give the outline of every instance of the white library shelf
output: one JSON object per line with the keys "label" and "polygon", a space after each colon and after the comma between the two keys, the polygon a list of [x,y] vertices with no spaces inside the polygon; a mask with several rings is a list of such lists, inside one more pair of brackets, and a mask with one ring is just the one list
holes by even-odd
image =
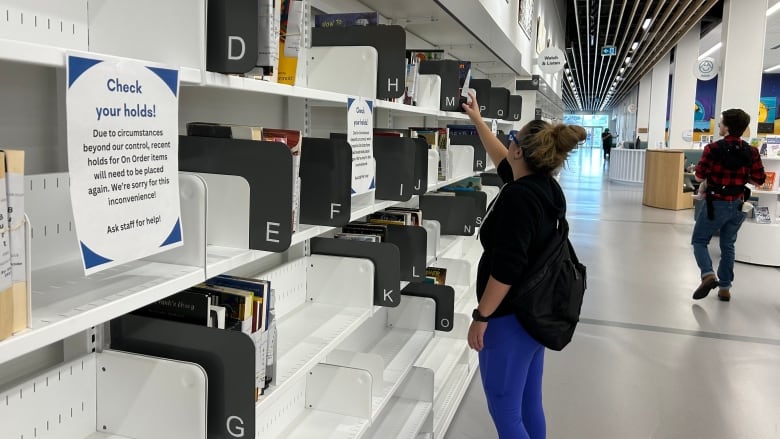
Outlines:
{"label": "white library shelf", "polygon": [[[89,341],[93,328],[223,273],[246,273],[269,280],[276,289],[276,328],[278,331],[275,382],[254,406],[256,438],[442,438],[475,370],[475,356],[464,343],[468,297],[472,300],[476,265],[471,261],[461,265],[446,259],[470,256],[473,237],[444,236],[429,261],[431,265],[447,266],[455,295],[457,328],[451,334],[434,331],[435,305],[433,299],[407,296],[397,309],[374,306],[374,263],[365,259],[310,255],[308,240],[330,234],[338,228],[328,226],[301,224],[292,236],[290,250],[282,253],[230,247],[224,243],[207,244],[207,232],[198,236],[198,245],[182,248],[178,255],[164,254],[116,267],[85,277],[70,241],[64,239],[48,248],[34,242],[56,225],[46,217],[49,210],[67,211],[44,203],[33,206],[34,256],[38,260],[31,273],[31,328],[0,342],[0,437],[6,437],[8,424],[21,439],[123,439],[136,436],[99,431],[99,402],[96,390],[102,339],[85,343],[62,341],[80,333]],[[162,6],[148,0],[138,2],[136,17],[101,15],[102,9],[124,7],[103,0],[65,0],[50,11],[30,11],[30,16],[62,13],[59,9],[80,9],[73,13],[78,41],[64,41],[62,47],[12,39],[18,35],[0,31],[0,62],[14,74],[33,72],[19,92],[30,104],[27,125],[47,125],[52,133],[33,138],[24,124],[14,127],[11,145],[34,143],[35,173],[61,172],[66,168],[64,150],[66,55],[104,56],[152,65],[169,60],[160,54],[178,47],[145,48],[143,42],[106,40],[104,30],[120,24],[116,21],[137,21],[149,8],[182,8],[183,0]],[[307,137],[317,130],[341,131],[347,112],[333,110],[345,106],[350,95],[300,86],[291,86],[206,71],[203,26],[182,51],[202,62],[181,63],[179,126],[197,120],[301,129]],[[466,114],[376,100],[377,121],[389,113],[388,123],[408,127],[422,118],[426,126],[470,123]],[[432,181],[427,190],[434,191],[473,175],[470,146],[452,148],[463,156],[455,173],[459,175],[446,181]],[[406,202],[354,199],[350,220]],[[404,0],[403,7],[425,3],[449,28],[463,30],[461,24],[447,14],[443,2]],[[46,358],[32,378],[16,370],[25,367],[29,353]],[[347,10],[362,2],[391,15],[393,8],[382,2],[337,1]],[[199,211],[196,221],[182,210],[185,234],[196,231],[206,210]],[[62,407],[82,407],[79,422],[66,427]],[[206,1],[197,1],[187,16],[205,19]],[[470,44],[464,56],[484,53],[502,63],[483,46]],[[189,31],[204,23],[178,23],[188,38]],[[74,364],[88,364],[78,377],[71,373]],[[24,1],[11,0],[11,9],[25,9]],[[497,74],[519,64],[510,58]],[[63,387],[46,384],[72,377]],[[503,130],[516,122],[495,120]],[[0,78],[0,88],[17,86]],[[163,14],[150,14],[157,25]],[[57,215],[56,226],[69,224]],[[310,114],[310,107],[330,107]],[[70,48],[98,47],[94,52]],[[468,6],[485,14],[481,5]]]}

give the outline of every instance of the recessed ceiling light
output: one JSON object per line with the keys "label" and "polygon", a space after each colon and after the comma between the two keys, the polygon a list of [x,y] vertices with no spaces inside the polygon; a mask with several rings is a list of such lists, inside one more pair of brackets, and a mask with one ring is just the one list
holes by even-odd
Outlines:
{"label": "recessed ceiling light", "polygon": [[648,18],[649,19],[645,19],[642,25],[642,29],[645,30],[647,30],[650,26],[652,22],[652,19]]}
{"label": "recessed ceiling light", "polygon": [[640,43],[638,42],[634,42],[631,47],[631,50],[634,51],[638,48]]}
{"label": "recessed ceiling light", "polygon": [[626,57],[625,62],[627,64],[629,64],[631,60],[631,57]]}
{"label": "recessed ceiling light", "polygon": [[619,73],[622,73],[620,74],[624,73],[625,69],[626,68],[622,68],[619,70]]}

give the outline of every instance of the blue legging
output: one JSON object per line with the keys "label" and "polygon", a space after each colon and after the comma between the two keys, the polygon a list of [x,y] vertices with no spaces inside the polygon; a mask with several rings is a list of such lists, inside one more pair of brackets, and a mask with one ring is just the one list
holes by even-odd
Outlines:
{"label": "blue legging", "polygon": [[544,348],[524,330],[514,315],[490,319],[484,338],[484,347],[479,353],[480,371],[490,413],[496,427],[500,439],[544,439],[546,435],[546,426],[542,402],[542,384]]}

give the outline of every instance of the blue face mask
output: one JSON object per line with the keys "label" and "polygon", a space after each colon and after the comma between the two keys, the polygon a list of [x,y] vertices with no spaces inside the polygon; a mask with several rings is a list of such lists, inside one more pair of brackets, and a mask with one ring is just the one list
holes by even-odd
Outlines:
{"label": "blue face mask", "polygon": [[517,136],[518,130],[511,130],[510,132],[509,130],[508,137],[509,141],[519,145],[519,142]]}

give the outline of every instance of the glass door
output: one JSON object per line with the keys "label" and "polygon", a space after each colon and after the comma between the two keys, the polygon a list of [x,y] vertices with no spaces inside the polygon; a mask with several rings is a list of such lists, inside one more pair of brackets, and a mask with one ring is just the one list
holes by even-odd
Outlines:
{"label": "glass door", "polygon": [[587,136],[584,146],[588,148],[601,148],[601,136],[603,131],[603,127],[586,126],[585,128]]}

